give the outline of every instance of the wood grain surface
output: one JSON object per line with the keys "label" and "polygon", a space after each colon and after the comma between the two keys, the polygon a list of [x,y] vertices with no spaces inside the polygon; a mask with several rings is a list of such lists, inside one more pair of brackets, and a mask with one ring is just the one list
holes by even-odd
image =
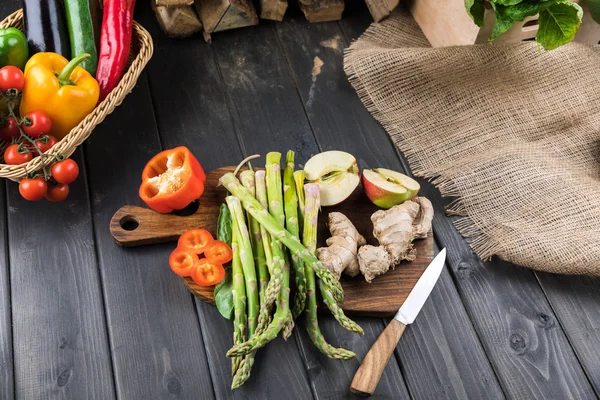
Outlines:
{"label": "wood grain surface", "polygon": [[[200,199],[199,206],[194,214],[184,217],[171,214],[161,214],[141,207],[125,206],[115,213],[110,224],[112,235],[118,243],[128,245],[158,243],[176,240],[186,230],[194,228],[205,228],[215,235],[219,209],[227,194],[226,190],[218,185],[219,178],[226,173],[234,171],[235,167],[224,167],[208,172],[204,193]],[[413,242],[417,253],[416,261],[402,263],[397,267],[378,277],[369,284],[360,276],[353,278],[343,276],[341,280],[344,289],[345,297],[342,307],[349,314],[369,316],[393,316],[404,301],[425,269],[434,257],[432,235],[426,239]],[[360,185],[346,201],[339,205],[331,207],[324,207],[319,215],[318,236],[318,246],[325,246],[325,240],[331,236],[327,227],[327,215],[331,212],[340,212],[347,216],[370,244],[379,245],[372,233],[373,227],[369,216],[378,209],[369,201]],[[192,293],[203,301],[214,304],[213,287],[202,287],[197,285],[189,278],[184,278],[185,284]],[[136,220],[140,225],[134,230],[123,229],[120,223],[124,221]]]}
{"label": "wood grain surface", "polygon": [[[86,176],[85,171],[81,171],[80,180],[70,185],[69,199],[61,203],[29,202],[20,196],[17,184],[10,182],[7,186],[8,208],[9,242],[13,341],[15,371],[14,375],[16,394],[23,399],[44,399],[52,392],[56,398],[99,398],[108,400],[115,398],[114,385],[96,255],[93,246],[93,234],[88,197],[85,182]],[[83,165],[80,151],[76,151],[74,158],[78,164]]]}
{"label": "wood grain surface", "polygon": [[[5,190],[5,184],[0,184],[0,211],[3,215],[0,219],[0,369],[2,372],[0,375],[0,398],[5,399],[10,399],[14,397],[14,388],[12,340],[11,313],[10,284],[8,250],[8,231]],[[2,6],[0,6],[0,18],[3,14]]]}

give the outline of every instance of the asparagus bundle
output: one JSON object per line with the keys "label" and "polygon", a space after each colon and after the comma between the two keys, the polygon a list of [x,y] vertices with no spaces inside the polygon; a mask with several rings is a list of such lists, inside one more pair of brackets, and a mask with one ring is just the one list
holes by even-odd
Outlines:
{"label": "asparagus bundle", "polygon": [[[226,354],[232,358],[232,389],[239,387],[249,378],[257,350],[276,338],[281,331],[285,339],[291,335],[296,317],[304,312],[309,336],[317,348],[331,358],[348,359],[356,356],[352,351],[334,347],[327,343],[320,331],[317,318],[317,285],[326,304],[342,326],[351,331],[362,333],[362,329],[352,320],[345,316],[338,302],[343,300],[343,291],[340,284],[315,256],[319,199],[319,187],[313,184],[304,185],[304,175],[302,171],[294,171],[294,151],[288,151],[282,180],[281,153],[267,153],[265,170],[256,171],[248,170],[240,173],[240,180],[236,177],[237,171],[223,175],[219,182],[231,193],[226,199],[232,222],[232,249],[234,254],[232,264],[232,289],[234,304],[234,345]],[[295,297],[290,308],[290,265],[294,268]]]}

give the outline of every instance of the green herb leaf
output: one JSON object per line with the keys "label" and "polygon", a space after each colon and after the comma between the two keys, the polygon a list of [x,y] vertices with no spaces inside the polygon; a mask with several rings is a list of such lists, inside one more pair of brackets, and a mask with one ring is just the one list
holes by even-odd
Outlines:
{"label": "green herb leaf", "polygon": [[217,239],[222,241],[226,243],[231,247],[232,241],[232,224],[230,211],[225,203],[223,203],[220,208],[220,211],[217,223]]}
{"label": "green herb leaf", "polygon": [[525,1],[511,7],[506,7],[505,12],[506,16],[514,21],[523,21],[526,17],[535,15],[539,13],[542,8],[546,7],[547,2],[541,4],[539,0],[528,0],[530,1]]}
{"label": "green herb leaf", "polygon": [[491,3],[495,13],[495,21],[491,35],[488,41],[492,41],[507,31],[511,28],[514,22],[507,14],[507,7],[493,2]]}
{"label": "green herb leaf", "polygon": [[[225,266],[226,276],[220,283],[215,286],[214,291],[215,303],[218,310],[225,318],[230,319],[232,318],[234,309],[232,289],[232,276],[231,265]],[[232,239],[232,222],[230,212],[226,204],[222,204],[221,206],[217,224],[217,239],[226,243],[231,247]]]}
{"label": "green herb leaf", "polygon": [[465,5],[467,12],[477,26],[482,27],[484,24],[484,12],[485,14],[484,0],[465,0]]}
{"label": "green herb leaf", "polygon": [[568,1],[555,1],[553,2],[547,2],[547,6],[539,12],[539,27],[536,37],[536,41],[546,50],[552,50],[573,40],[581,23],[583,12],[579,5]]}
{"label": "green herb leaf", "polygon": [[232,319],[234,309],[232,289],[232,277],[231,268],[229,265],[226,269],[226,274],[224,279],[220,283],[215,286],[214,291],[215,303],[217,308],[221,315],[227,319]]}
{"label": "green herb leaf", "polygon": [[585,2],[589,9],[590,13],[592,17],[596,23],[600,23],[600,0],[585,0]]}
{"label": "green herb leaf", "polygon": [[524,0],[491,0],[492,6],[494,3],[505,6],[510,6],[518,4],[522,2]]}

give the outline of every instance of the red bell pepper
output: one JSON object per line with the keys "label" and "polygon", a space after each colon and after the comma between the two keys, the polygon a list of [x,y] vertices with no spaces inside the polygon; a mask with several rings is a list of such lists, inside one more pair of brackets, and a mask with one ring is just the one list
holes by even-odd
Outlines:
{"label": "red bell pepper", "polygon": [[135,4],[135,0],[105,0],[104,4],[103,21],[101,30],[100,47],[96,77],[100,87],[100,96],[99,101],[104,100],[109,93],[117,86],[124,73],[127,63],[131,46],[133,19],[133,15]]}
{"label": "red bell pepper", "polygon": [[139,196],[149,207],[158,212],[167,213],[184,208],[203,194],[206,177],[203,168],[187,147],[182,146],[172,149],[163,151],[152,158],[145,167],[142,174],[142,183],[139,189]]}

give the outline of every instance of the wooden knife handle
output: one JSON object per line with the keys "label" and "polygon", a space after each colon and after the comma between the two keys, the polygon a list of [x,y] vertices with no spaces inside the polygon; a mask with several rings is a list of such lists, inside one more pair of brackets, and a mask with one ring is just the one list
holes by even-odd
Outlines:
{"label": "wooden knife handle", "polygon": [[404,333],[406,326],[394,318],[381,334],[366,355],[361,365],[354,376],[350,389],[353,393],[364,396],[368,396],[372,395],[376,388],[386,366],[403,333]]}

